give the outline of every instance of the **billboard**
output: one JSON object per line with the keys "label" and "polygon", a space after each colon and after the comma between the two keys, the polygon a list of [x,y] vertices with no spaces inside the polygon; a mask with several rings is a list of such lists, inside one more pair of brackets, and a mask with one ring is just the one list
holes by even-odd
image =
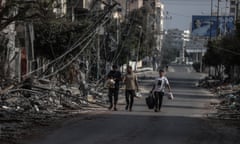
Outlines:
{"label": "billboard", "polygon": [[234,30],[234,16],[192,16],[192,35],[195,36],[209,37],[211,36],[213,37],[226,34],[232,33]]}

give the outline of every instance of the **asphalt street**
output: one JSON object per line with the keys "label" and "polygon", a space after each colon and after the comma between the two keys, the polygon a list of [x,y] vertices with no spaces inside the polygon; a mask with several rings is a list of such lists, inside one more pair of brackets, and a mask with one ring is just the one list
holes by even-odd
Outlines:
{"label": "asphalt street", "polygon": [[195,86],[197,80],[203,76],[202,74],[192,72],[191,68],[181,67],[176,66],[174,67],[170,67],[167,76],[169,79],[175,97],[174,100],[168,100],[166,96],[164,98],[162,111],[157,113],[148,109],[145,103],[145,98],[150,90],[154,78],[158,74],[155,72],[145,72],[140,75],[140,82],[143,98],[135,99],[134,107],[132,112],[124,111],[124,101],[120,102],[118,109],[118,111],[113,111],[103,110],[99,112],[95,112],[81,115],[80,117],[66,122],[59,127],[52,131],[48,132],[42,137],[26,143],[31,144],[222,144],[237,143],[237,137],[235,134],[227,132],[228,130],[214,127],[204,116],[210,111],[208,106],[210,102],[214,100],[214,96],[206,90]]}

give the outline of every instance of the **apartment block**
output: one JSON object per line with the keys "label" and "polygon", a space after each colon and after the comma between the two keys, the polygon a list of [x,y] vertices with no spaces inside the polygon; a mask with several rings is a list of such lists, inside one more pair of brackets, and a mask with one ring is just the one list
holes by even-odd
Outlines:
{"label": "apartment block", "polygon": [[67,13],[67,0],[57,0],[55,6],[56,4],[56,8],[54,8],[54,14],[55,12],[57,17],[62,17],[66,15]]}
{"label": "apartment block", "polygon": [[230,0],[230,10],[229,14],[232,16],[235,16],[236,19],[239,19],[240,17],[240,0]]}

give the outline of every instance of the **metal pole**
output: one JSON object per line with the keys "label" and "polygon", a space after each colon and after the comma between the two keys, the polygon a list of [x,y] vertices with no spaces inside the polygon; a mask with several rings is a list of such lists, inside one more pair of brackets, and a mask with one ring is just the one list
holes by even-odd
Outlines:
{"label": "metal pole", "polygon": [[119,41],[119,23],[120,19],[119,16],[119,12],[117,12],[117,20],[116,18],[117,22],[117,47],[118,49]]}
{"label": "metal pole", "polygon": [[[125,21],[127,25],[128,23],[128,0],[125,0]],[[130,65],[130,63],[131,51],[129,50],[127,57],[127,65]],[[127,35],[125,31],[125,37]]]}
{"label": "metal pole", "polygon": [[71,11],[72,15],[71,20],[72,18],[72,23],[73,21],[74,23],[75,19],[74,7],[73,5],[71,10],[73,11]]}
{"label": "metal pole", "polygon": [[210,25],[210,41],[212,38],[212,21],[213,23],[212,19],[213,7],[212,9],[213,5],[213,0],[211,0],[211,12]]}
{"label": "metal pole", "polygon": [[[100,74],[100,29],[101,29],[99,25],[97,28],[97,80],[99,80]],[[98,5],[97,10],[97,16],[99,16],[99,12],[100,8]],[[100,2],[97,3],[100,4]]]}
{"label": "metal pole", "polygon": [[218,0],[217,9],[217,38],[219,34],[219,6],[220,0]]}
{"label": "metal pole", "polygon": [[97,81],[99,79],[100,75],[100,27],[98,27],[98,31],[97,40]]}
{"label": "metal pole", "polygon": [[128,0],[126,0],[126,1],[125,5],[126,3],[125,8],[125,20],[127,20],[128,12]]}
{"label": "metal pole", "polygon": [[203,47],[201,47],[200,61],[200,72],[203,72]]}
{"label": "metal pole", "polygon": [[138,60],[139,56],[140,46],[142,31],[142,27],[140,27],[139,41],[138,42],[137,53],[135,67],[135,72],[137,69]]}
{"label": "metal pole", "polygon": [[225,10],[224,21],[224,35],[226,35],[227,31],[226,25],[227,11],[227,1],[229,0],[226,0],[225,6]]}
{"label": "metal pole", "polygon": [[238,21],[238,17],[239,13],[238,15],[239,9],[239,0],[238,0],[236,6],[236,21]]}

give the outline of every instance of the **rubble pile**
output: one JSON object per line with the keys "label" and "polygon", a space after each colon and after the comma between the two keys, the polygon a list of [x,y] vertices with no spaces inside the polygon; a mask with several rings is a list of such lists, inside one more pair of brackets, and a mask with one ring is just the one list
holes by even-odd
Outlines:
{"label": "rubble pile", "polygon": [[219,95],[220,103],[215,106],[215,107],[217,110],[217,115],[216,115],[218,119],[229,120],[240,120],[240,91],[237,92],[229,94]]}
{"label": "rubble pile", "polygon": [[6,83],[2,82],[0,92],[0,142],[12,143],[16,142],[16,139],[26,136],[33,127],[31,126],[47,126],[51,122],[57,119],[73,115],[85,110],[91,110],[97,108],[105,107],[107,97],[103,93],[105,90],[100,86],[96,84],[88,84],[85,87],[76,85],[63,85],[59,84],[55,81],[46,80],[40,79],[27,79],[21,83],[17,83],[12,81]]}
{"label": "rubble pile", "polygon": [[214,79],[213,77],[205,77],[205,78],[199,81],[198,84],[199,87],[210,88],[214,88],[218,86],[222,85],[223,82],[222,81],[218,79]]}
{"label": "rubble pile", "polygon": [[212,104],[217,113],[210,116],[213,117],[223,120],[240,120],[240,84],[235,84],[230,82],[212,79],[210,78],[205,78],[199,82],[199,86],[206,87],[204,88],[209,88],[218,98],[219,102],[217,103]]}

